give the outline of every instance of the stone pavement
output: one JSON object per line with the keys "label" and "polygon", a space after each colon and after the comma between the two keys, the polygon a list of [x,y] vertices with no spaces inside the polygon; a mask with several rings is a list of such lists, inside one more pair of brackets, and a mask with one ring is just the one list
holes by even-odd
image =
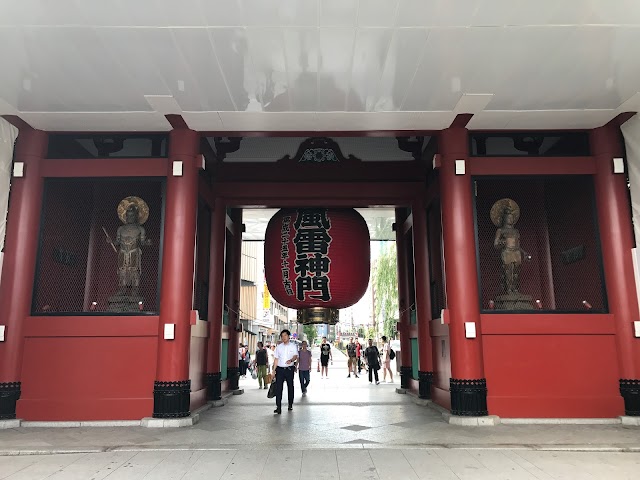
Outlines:
{"label": "stone pavement", "polygon": [[410,396],[394,393],[399,382],[370,385],[365,377],[347,379],[345,358],[336,352],[329,379],[323,379],[313,370],[308,395],[301,399],[297,383],[294,411],[273,415],[274,402],[266,398],[266,391],[257,389],[257,380],[241,379],[244,395],[230,397],[227,406],[207,410],[200,415],[200,422],[191,427],[159,429],[139,427],[55,428],[26,427],[0,431],[0,479],[71,478],[75,479],[192,478],[266,478],[284,471],[287,478],[347,478],[351,479],[382,478],[406,479],[509,478],[555,479],[566,478],[640,478],[640,428],[617,425],[501,425],[493,427],[463,427],[446,424],[437,410],[415,404]]}

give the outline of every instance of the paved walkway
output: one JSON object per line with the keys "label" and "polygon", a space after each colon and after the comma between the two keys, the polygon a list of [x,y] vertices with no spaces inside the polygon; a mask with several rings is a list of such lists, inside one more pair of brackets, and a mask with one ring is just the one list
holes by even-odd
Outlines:
{"label": "paved walkway", "polygon": [[409,396],[395,394],[396,384],[370,385],[365,377],[346,379],[346,363],[342,354],[337,354],[328,379],[321,379],[314,369],[308,395],[301,399],[297,383],[294,411],[273,415],[274,402],[266,398],[266,391],[257,389],[257,380],[241,379],[245,394],[231,397],[228,405],[203,412],[199,423],[189,428],[153,429],[138,427],[67,428],[23,428],[0,431],[0,479],[112,479],[268,478],[281,471],[289,478],[321,479],[416,478],[450,479],[465,478],[517,479],[640,478],[640,428],[616,425],[501,425],[494,427],[460,427],[446,424],[436,410],[414,404]]}

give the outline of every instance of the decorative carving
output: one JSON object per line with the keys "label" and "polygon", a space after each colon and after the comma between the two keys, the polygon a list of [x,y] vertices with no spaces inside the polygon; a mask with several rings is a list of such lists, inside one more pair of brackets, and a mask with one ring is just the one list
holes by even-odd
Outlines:
{"label": "decorative carving", "polygon": [[418,136],[416,137],[396,137],[398,144],[398,148],[401,150],[412,154],[413,158],[417,161],[421,161],[424,143],[424,136]]}
{"label": "decorative carving", "polygon": [[488,416],[487,403],[487,392],[486,379],[458,379],[450,378],[451,407],[451,414],[459,416]]}
{"label": "decorative carving", "polygon": [[[344,157],[338,144],[333,139],[326,137],[311,137],[301,143],[293,160],[297,162],[304,163],[309,162],[313,163],[334,162],[342,162],[347,160],[360,161],[356,156],[351,155]],[[283,161],[291,159],[290,155],[286,155],[280,160]]]}
{"label": "decorative carving", "polygon": [[236,152],[240,147],[242,137],[214,137],[214,141],[216,154],[218,161],[223,161],[229,153]]}
{"label": "decorative carving", "polygon": [[640,416],[640,380],[636,379],[619,379],[620,387],[620,393],[624,400],[625,408],[625,415],[630,416]]}
{"label": "decorative carving", "polygon": [[8,382],[4,383],[0,382],[0,420],[16,419],[16,404],[21,394],[21,382]]}
{"label": "decorative carving", "polygon": [[158,381],[154,382],[154,405],[153,418],[181,418],[190,416],[190,400],[191,380],[166,382]]}

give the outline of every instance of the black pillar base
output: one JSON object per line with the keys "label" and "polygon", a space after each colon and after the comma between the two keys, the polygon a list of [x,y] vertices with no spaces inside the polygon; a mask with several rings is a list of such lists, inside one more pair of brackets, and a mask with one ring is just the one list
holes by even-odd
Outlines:
{"label": "black pillar base", "polygon": [[451,407],[451,414],[458,416],[488,416],[487,403],[487,394],[486,379],[474,379],[470,380],[462,379],[456,379],[450,378]]}
{"label": "black pillar base", "polygon": [[12,419],[16,419],[16,405],[17,401],[20,397],[21,391],[21,382],[10,382],[6,383],[0,383],[0,420]]}
{"label": "black pillar base", "polygon": [[207,390],[207,400],[221,400],[221,375],[220,371],[215,373],[205,373],[205,383]]}
{"label": "black pillar base", "polygon": [[239,378],[240,376],[238,367],[228,367],[227,371],[227,375],[229,382],[229,390],[235,391],[234,390],[239,390]]}
{"label": "black pillar base", "polygon": [[190,416],[190,394],[191,380],[186,380],[182,381],[168,382],[154,381],[154,407],[153,418],[181,418]]}
{"label": "black pillar base", "polygon": [[640,416],[640,380],[636,379],[619,379],[620,387],[620,393],[624,400],[625,410],[625,416]]}
{"label": "black pillar base", "polygon": [[431,389],[433,381],[433,372],[427,372],[419,371],[419,398],[424,399],[431,399]]}
{"label": "black pillar base", "polygon": [[410,389],[410,381],[412,377],[413,371],[412,367],[410,366],[401,366],[400,369],[400,374],[401,388],[406,389]]}

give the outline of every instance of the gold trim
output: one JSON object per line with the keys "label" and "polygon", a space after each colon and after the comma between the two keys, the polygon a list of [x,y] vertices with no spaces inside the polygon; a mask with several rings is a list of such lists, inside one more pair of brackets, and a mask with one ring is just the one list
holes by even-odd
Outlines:
{"label": "gold trim", "polygon": [[513,200],[509,198],[504,198],[495,202],[492,207],[490,212],[490,216],[492,221],[494,225],[498,227],[502,227],[503,218],[504,212],[507,209],[511,210],[514,219],[513,224],[517,223],[520,215],[520,209],[517,203]]}
{"label": "gold trim", "polygon": [[311,308],[299,309],[297,312],[297,322],[303,325],[318,324],[328,324],[335,325],[339,320],[339,309],[323,307],[309,307]]}
{"label": "gold trim", "polygon": [[135,204],[138,210],[138,222],[140,225],[144,224],[147,220],[149,216],[149,208],[147,204],[144,200],[139,197],[135,196],[129,196],[121,200],[117,208],[118,216],[122,222],[122,223],[126,223],[125,214],[130,205]]}

